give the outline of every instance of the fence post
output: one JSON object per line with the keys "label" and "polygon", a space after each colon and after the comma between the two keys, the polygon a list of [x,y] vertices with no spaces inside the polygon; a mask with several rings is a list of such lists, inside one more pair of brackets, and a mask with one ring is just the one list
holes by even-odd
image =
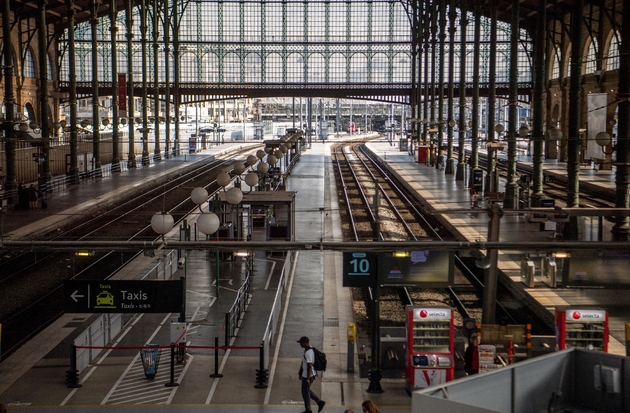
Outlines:
{"label": "fence post", "polygon": [[66,382],[68,388],[78,388],[83,386],[78,383],[79,379],[78,377],[77,362],[77,347],[73,344],[71,348],[70,365],[70,369],[66,371]]}
{"label": "fence post", "polygon": [[268,372],[264,367],[264,342],[262,342],[260,346],[260,353],[259,351],[260,357],[259,368],[256,372],[256,383],[255,388],[265,388],[269,387],[265,383],[267,380],[267,376]]}
{"label": "fence post", "polygon": [[170,382],[166,383],[165,386],[168,387],[176,387],[180,384],[174,381],[174,377],[175,355],[175,343],[171,343],[170,356]]}
{"label": "fence post", "polygon": [[215,378],[219,378],[224,376],[218,372],[218,365],[219,337],[217,337],[219,336],[215,337],[215,355],[214,353],[215,368],[214,373],[210,375],[210,377]]}

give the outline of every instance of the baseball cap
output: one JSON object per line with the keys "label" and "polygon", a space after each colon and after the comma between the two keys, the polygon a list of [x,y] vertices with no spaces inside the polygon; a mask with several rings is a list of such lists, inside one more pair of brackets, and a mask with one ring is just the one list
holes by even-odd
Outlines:
{"label": "baseball cap", "polygon": [[309,338],[305,336],[302,337],[296,342],[301,343],[309,343]]}

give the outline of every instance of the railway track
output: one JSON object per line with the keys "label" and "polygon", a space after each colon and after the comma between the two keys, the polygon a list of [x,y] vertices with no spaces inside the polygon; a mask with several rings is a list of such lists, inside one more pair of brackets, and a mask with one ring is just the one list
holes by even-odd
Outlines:
{"label": "railway track", "polygon": [[[3,357],[7,357],[25,342],[63,314],[63,282],[72,279],[107,279],[143,251],[128,251],[123,248],[119,251],[105,251],[78,257],[75,252],[54,250],[45,253],[32,251],[4,252],[0,261],[0,289],[4,292],[0,305],[0,321],[3,325]],[[178,225],[196,206],[190,199],[191,189],[203,185],[211,195],[220,187],[215,183],[218,173],[232,170],[233,161],[217,161],[204,164],[170,179],[166,182],[147,186],[140,195],[130,193],[128,199],[115,207],[91,216],[86,215],[78,218],[76,222],[60,228],[53,234],[44,234],[40,239],[53,241],[70,240],[98,240],[121,241],[121,245],[128,240],[144,240],[151,242],[157,238],[150,226],[151,216],[158,211],[169,211]]]}
{"label": "railway track", "polygon": [[[338,180],[339,194],[343,225],[345,239],[350,240],[383,239],[390,240],[430,240],[434,239],[447,240],[454,239],[453,235],[435,231],[440,225],[431,217],[427,218],[421,211],[419,202],[381,168],[378,162],[372,159],[360,144],[345,144],[334,147],[333,154]],[[456,256],[455,285],[445,289],[424,289],[410,288],[402,295],[398,289],[390,288],[381,289],[381,308],[380,321],[383,326],[404,326],[404,304],[411,303],[418,305],[446,305],[457,309],[456,324],[460,327],[465,317],[481,321],[483,286],[483,272],[474,267],[474,260],[465,261]],[[506,290],[500,289],[497,304],[497,318],[506,318],[511,323],[523,323],[522,318],[513,314],[523,309]],[[378,210],[373,210],[371,201],[377,191],[386,201],[379,205]],[[369,300],[369,292],[361,292],[353,291],[357,300]],[[370,307],[364,303],[357,306],[368,312]],[[380,225],[375,225],[377,217],[380,218]],[[378,237],[375,228],[379,228]]]}

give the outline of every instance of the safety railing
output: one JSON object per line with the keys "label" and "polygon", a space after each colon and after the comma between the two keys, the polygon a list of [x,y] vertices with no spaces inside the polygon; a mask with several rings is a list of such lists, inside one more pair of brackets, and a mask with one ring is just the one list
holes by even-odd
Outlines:
{"label": "safety railing", "polygon": [[231,338],[236,336],[236,331],[240,324],[241,318],[250,302],[250,273],[248,268],[246,278],[242,285],[237,292],[237,295],[233,304],[229,311],[225,315],[225,345],[227,346]]}
{"label": "safety railing", "polygon": [[290,273],[294,263],[294,256],[290,250],[286,257],[276,292],[268,322],[262,339],[263,355],[261,362],[261,370],[267,370],[270,358],[269,354],[271,348],[274,344],[275,333],[278,326],[283,303],[284,293],[286,290]]}

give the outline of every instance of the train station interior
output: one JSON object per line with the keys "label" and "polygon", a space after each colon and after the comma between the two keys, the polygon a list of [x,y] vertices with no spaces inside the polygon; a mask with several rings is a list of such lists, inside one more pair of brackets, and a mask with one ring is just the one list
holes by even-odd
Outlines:
{"label": "train station interior", "polygon": [[[128,411],[280,412],[341,411],[396,412],[630,412],[630,307],[628,303],[630,250],[630,16],[626,0],[555,0],[310,1],[127,0],[7,0],[2,3],[0,150],[0,402],[9,412]],[[304,337],[328,359],[308,388],[304,376]]]}

